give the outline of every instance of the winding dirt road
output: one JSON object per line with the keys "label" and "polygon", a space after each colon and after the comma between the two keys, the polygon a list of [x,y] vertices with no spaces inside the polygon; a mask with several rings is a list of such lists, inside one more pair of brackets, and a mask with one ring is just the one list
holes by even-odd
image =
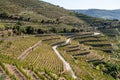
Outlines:
{"label": "winding dirt road", "polygon": [[[69,63],[62,57],[57,49],[58,45],[52,47],[54,51],[57,55],[62,61],[64,65],[66,71],[70,71],[71,74],[73,78],[77,78],[77,77],[73,71]],[[69,43],[71,39],[70,38],[66,40],[66,44],[68,44]]]}

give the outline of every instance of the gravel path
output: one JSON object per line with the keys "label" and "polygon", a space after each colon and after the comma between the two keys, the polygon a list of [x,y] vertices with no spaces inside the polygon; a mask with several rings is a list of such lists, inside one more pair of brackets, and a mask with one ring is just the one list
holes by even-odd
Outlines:
{"label": "gravel path", "polygon": [[[54,46],[52,47],[54,51],[62,61],[64,65],[66,71],[70,71],[71,74],[73,78],[77,78],[77,77],[73,71],[69,63],[62,57],[57,49],[57,46],[59,45]],[[68,44],[69,43],[71,39],[70,38],[66,40],[66,44]]]}

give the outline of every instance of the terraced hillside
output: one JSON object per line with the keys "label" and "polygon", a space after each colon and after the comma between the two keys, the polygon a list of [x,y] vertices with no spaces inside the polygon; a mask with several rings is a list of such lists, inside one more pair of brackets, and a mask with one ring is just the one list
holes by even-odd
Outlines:
{"label": "terraced hillside", "polygon": [[39,41],[41,39],[34,37],[31,36],[27,37],[28,36],[24,37],[25,36],[16,38],[15,37],[11,38],[7,38],[4,40],[3,41],[0,46],[0,52],[2,53],[10,56],[16,58],[21,54],[23,54],[21,53],[25,51],[23,50],[25,50]]}
{"label": "terraced hillside", "polygon": [[[49,37],[39,37],[42,38],[42,42],[40,44],[34,51],[30,52],[28,56],[27,55],[25,59],[22,60],[26,63],[24,64],[28,64],[34,67],[35,68],[41,69],[42,70],[47,69],[58,74],[62,73],[63,71],[63,63],[62,62],[54,52],[51,47],[50,44],[51,43],[52,44],[54,40],[54,42],[58,41],[62,41],[61,40],[56,38],[56,39],[52,37],[58,37],[56,36],[51,36]],[[46,38],[48,39],[45,39]]]}
{"label": "terraced hillside", "polygon": [[[17,58],[16,57],[19,57],[20,55],[22,55],[22,52],[21,49],[19,49],[19,46],[16,46],[16,48],[18,48],[17,50],[18,52],[21,52],[21,54],[19,54],[19,56],[11,56],[10,54],[12,54],[12,53],[5,53],[3,52],[3,53],[1,53],[1,58],[0,59],[1,59],[1,65],[3,67],[3,70],[5,70],[7,76],[8,75],[11,78],[12,75],[14,75],[13,78],[15,78],[19,80],[20,79],[20,80],[29,80],[29,79],[31,80],[32,79],[35,78],[35,80],[37,80],[41,78],[41,79],[50,79],[51,80],[51,79],[57,78],[58,79],[60,76],[57,75],[60,74],[63,72],[63,64],[62,62],[54,52],[52,49],[51,45],[50,45],[50,41],[54,41],[56,36],[56,40],[58,38],[61,39],[61,40],[58,41],[64,40],[64,37],[62,38],[57,36],[56,34],[55,36],[50,36],[49,39],[45,39],[48,38],[48,36],[47,37],[45,36],[45,37],[34,37],[34,36],[30,36],[29,37],[27,36],[27,37],[24,37],[24,39],[21,42],[18,42],[16,44],[23,45],[24,46],[25,44],[30,42],[31,43],[30,41],[29,42],[27,41],[27,38],[29,40],[31,39],[31,41],[33,41],[33,39],[36,39],[34,40],[35,41],[35,40],[38,40],[38,41],[36,41],[36,43],[40,40],[42,41],[39,45],[37,45],[37,47],[34,48],[32,48],[32,51],[27,53],[27,56],[25,55],[25,58],[23,54],[24,59],[21,59],[21,61],[18,60],[16,60]],[[18,41],[18,40],[21,40],[21,38],[23,38],[23,37],[17,38],[16,39],[14,38],[14,42],[16,40]],[[29,46],[29,47],[25,47],[28,48],[33,45],[34,46],[35,43],[30,45],[26,45]],[[27,74],[28,73],[28,70],[30,72],[29,75]],[[31,76],[31,75],[35,75],[37,77]],[[1,46],[1,48],[4,48],[4,46]],[[27,42],[23,43],[24,41],[27,41]],[[9,39],[7,39],[5,41],[8,40],[9,41]],[[13,41],[13,40],[10,40],[10,41]],[[25,48],[22,49],[25,50]],[[48,41],[47,43],[46,41]],[[3,43],[5,43],[4,41]],[[7,50],[6,52],[8,52]],[[52,42],[51,42],[52,45]],[[18,55],[18,54],[15,54]],[[55,74],[52,73],[55,73]],[[24,40],[24,39],[26,39]],[[9,48],[9,49],[11,49]],[[48,56],[48,55],[50,55]],[[12,57],[10,58],[10,57]],[[13,58],[15,58],[13,59]],[[5,62],[3,63],[3,62]],[[4,63],[6,63],[4,64]],[[20,66],[22,66],[20,67]],[[7,69],[9,69],[7,70]],[[19,72],[19,71],[21,71]],[[55,75],[55,74],[57,74]],[[54,37],[54,38],[53,37]],[[19,44],[20,43],[20,44]],[[22,47],[21,47],[22,48]],[[15,50],[16,51],[16,50]],[[10,59],[10,60],[9,59]],[[15,60],[14,59],[15,59]],[[2,71],[3,72],[3,71]],[[23,77],[24,76],[24,77]],[[37,78],[37,79],[36,79]]]}
{"label": "terraced hillside", "polygon": [[[65,66],[63,62],[57,54],[53,51],[52,46],[58,45],[57,51],[58,49],[59,53],[64,59],[71,67],[73,71],[77,77],[77,79],[81,79],[90,80],[95,79],[99,80],[102,79],[106,79],[115,80],[112,78],[116,78],[118,76],[114,77],[111,73],[111,76],[107,73],[102,74],[101,72],[102,71],[97,68],[99,65],[98,66],[94,66],[94,63],[97,62],[104,62],[105,64],[110,63],[114,64],[115,60],[112,59],[112,53],[108,52],[102,52],[102,50],[98,49],[95,47],[89,44],[85,44],[85,42],[89,42],[90,44],[92,41],[96,41],[94,42],[97,43],[97,40],[107,41],[108,40],[100,35],[96,35],[95,37],[94,33],[78,33],[80,34],[75,34],[67,37],[54,34],[50,35],[51,34],[41,35],[31,36],[21,37],[15,38],[14,36],[13,40],[6,38],[1,44],[1,45],[6,43],[6,41],[15,41],[17,40],[16,44],[23,45],[32,41],[35,39],[33,44],[29,45],[27,45],[26,49],[31,47],[32,47],[31,50],[23,54],[27,54],[28,55],[23,55],[24,58],[22,59],[17,59],[25,50],[25,48],[22,52],[20,47],[19,49],[19,46],[16,46],[18,52],[20,52],[19,55],[17,54],[13,56],[12,57],[12,53],[4,53],[4,52],[0,54],[1,67],[3,71],[2,72],[11,79],[12,78],[20,79],[24,78],[24,80],[28,79],[32,79],[36,80],[40,78],[41,79],[60,79],[64,78],[67,80],[69,80],[71,77],[72,79],[71,73],[65,69]],[[71,38],[70,43],[66,43],[67,38]],[[35,47],[33,47],[38,41],[42,41]],[[27,40],[31,40],[28,42],[23,42]],[[4,46],[1,46],[1,48],[4,48]],[[8,47],[8,50],[12,48]],[[20,40],[21,40],[21,42],[17,41]],[[100,44],[104,45],[101,43],[100,43]],[[90,37],[85,37],[88,36]],[[106,54],[109,53],[111,54]],[[33,75],[35,76],[30,76]],[[25,77],[20,77],[23,76]],[[81,43],[82,41],[82,45]]]}
{"label": "terraced hillside", "polygon": [[83,36],[75,37],[74,39],[79,41],[80,44],[84,44],[87,45],[92,46],[92,48],[104,51],[105,52],[111,53],[113,50],[112,45],[110,41],[108,41],[106,37],[101,35],[98,36],[94,35],[86,35],[88,36],[84,35]]}
{"label": "terraced hillside", "polygon": [[120,53],[119,55],[120,49],[120,39],[119,35],[120,31],[119,26],[120,26],[120,22],[116,20],[106,20],[95,18],[82,14],[72,12],[46,2],[35,0],[0,0],[0,79],[3,78],[7,80],[95,80],[115,80],[120,79],[120,66],[119,68],[120,62]]}
{"label": "terraced hillside", "polygon": [[[104,61],[109,60],[109,57],[107,57],[107,54],[104,54],[96,51],[92,49],[91,50],[89,46],[82,45],[84,44],[78,44],[80,43],[75,40],[72,40],[70,44],[66,45],[61,45],[58,49],[63,57],[70,63],[74,71],[77,76],[81,76],[79,77],[86,80],[98,79],[96,80],[103,79],[107,79],[108,77],[108,75],[104,75],[102,74],[97,70],[93,68],[91,64],[89,64],[89,62],[100,61]],[[102,77],[102,78],[98,76],[99,75],[103,76]],[[112,76],[111,79],[109,76],[109,80],[110,79],[112,80]]]}
{"label": "terraced hillside", "polygon": [[73,22],[71,23],[80,22],[80,20],[79,19],[75,17],[70,15],[70,12],[64,9],[57,6],[53,5],[52,4],[37,0],[15,0],[17,1],[11,0],[1,0],[0,2],[1,6],[0,7],[1,13],[5,12],[6,13],[9,15],[13,15],[13,17],[20,17],[20,16],[24,19],[30,17],[31,21],[39,21],[39,22],[43,20],[47,21],[45,20],[57,19],[61,21],[64,21],[66,23]]}

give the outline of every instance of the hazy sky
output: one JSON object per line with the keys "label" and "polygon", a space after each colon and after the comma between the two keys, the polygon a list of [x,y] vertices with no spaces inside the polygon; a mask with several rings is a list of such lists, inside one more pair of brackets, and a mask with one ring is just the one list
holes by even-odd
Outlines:
{"label": "hazy sky", "polygon": [[49,2],[56,5],[60,5],[60,6],[65,8],[68,9],[89,9],[93,8],[98,9],[111,9],[109,10],[114,9],[120,9],[120,0],[42,0],[48,2]]}

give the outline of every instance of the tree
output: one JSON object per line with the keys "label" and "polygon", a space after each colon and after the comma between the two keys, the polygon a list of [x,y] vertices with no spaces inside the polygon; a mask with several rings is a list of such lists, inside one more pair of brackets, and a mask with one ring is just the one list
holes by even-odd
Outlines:
{"label": "tree", "polygon": [[5,37],[5,34],[3,32],[1,36],[4,37]]}
{"label": "tree", "polygon": [[66,28],[64,28],[63,31],[65,34],[67,32]]}
{"label": "tree", "polygon": [[30,21],[31,18],[29,18],[31,17],[27,18],[27,21]]}
{"label": "tree", "polygon": [[26,33],[29,34],[33,34],[34,32],[34,28],[30,26],[26,27]]}
{"label": "tree", "polygon": [[72,27],[71,32],[75,32],[75,28],[73,28]]}
{"label": "tree", "polygon": [[79,32],[79,30],[74,28],[73,28],[72,27],[71,32]]}
{"label": "tree", "polygon": [[37,32],[39,34],[43,34],[45,32],[41,29],[38,29]]}
{"label": "tree", "polygon": [[13,35],[12,34],[9,30],[8,35],[9,36]]}
{"label": "tree", "polygon": [[56,28],[52,28],[51,27],[50,32],[57,33],[57,32]]}
{"label": "tree", "polygon": [[6,12],[2,12],[0,15],[0,17],[4,18],[8,18],[9,16],[10,15]]}
{"label": "tree", "polygon": [[19,26],[23,25],[19,22],[17,22],[14,27],[13,29],[13,33],[18,34],[16,35],[21,35],[22,31],[21,32],[21,27]]}
{"label": "tree", "polygon": [[43,21],[42,19],[41,23],[45,23],[44,19]]}

